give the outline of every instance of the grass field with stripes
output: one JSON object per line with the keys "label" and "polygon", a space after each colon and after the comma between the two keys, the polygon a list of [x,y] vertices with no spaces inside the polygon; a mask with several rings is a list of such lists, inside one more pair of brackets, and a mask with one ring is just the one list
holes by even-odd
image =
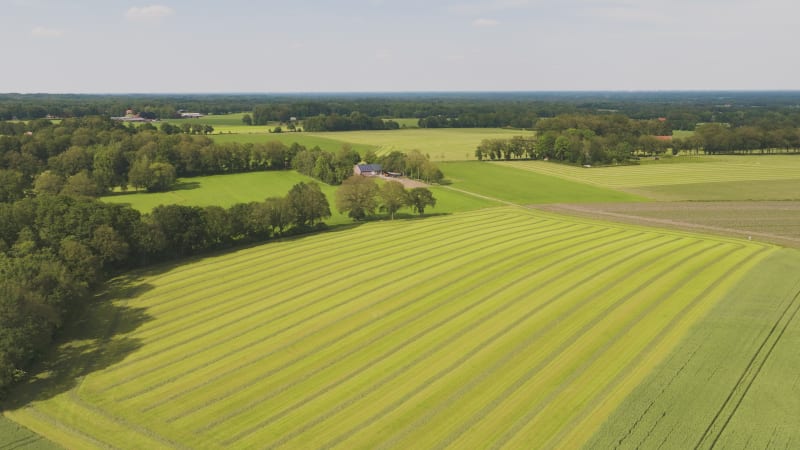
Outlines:
{"label": "grass field with stripes", "polygon": [[[269,244],[127,275],[113,281],[90,317],[48,358],[53,363],[15,394],[20,407],[6,412],[7,417],[67,448],[509,448],[576,447],[588,443],[608,418],[663,364],[669,364],[675,351],[717,305],[725,303],[739,280],[780,250],[775,247],[750,242],[569,218],[505,206],[418,220],[380,222]],[[695,419],[712,423],[714,410]]]}

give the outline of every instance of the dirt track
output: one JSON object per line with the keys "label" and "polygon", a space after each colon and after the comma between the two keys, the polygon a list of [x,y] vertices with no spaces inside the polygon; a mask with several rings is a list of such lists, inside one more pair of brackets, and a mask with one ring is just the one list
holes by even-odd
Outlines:
{"label": "dirt track", "polygon": [[403,184],[404,187],[409,188],[424,187],[428,187],[429,185],[423,182],[417,180],[413,180],[405,177],[391,177],[382,175],[378,177],[387,181],[397,181]]}

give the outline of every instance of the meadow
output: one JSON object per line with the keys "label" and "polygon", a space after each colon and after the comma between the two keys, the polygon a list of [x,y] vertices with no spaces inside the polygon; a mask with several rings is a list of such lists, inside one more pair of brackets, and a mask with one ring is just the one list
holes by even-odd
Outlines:
{"label": "meadow", "polygon": [[376,151],[378,147],[371,145],[346,142],[336,139],[336,133],[328,133],[324,135],[301,132],[286,132],[282,133],[240,134],[217,134],[209,136],[216,142],[223,143],[233,142],[245,144],[248,143],[263,143],[273,141],[278,141],[283,143],[288,146],[297,143],[308,148],[318,147],[326,151],[334,153],[341,149],[344,145],[348,145],[358,152],[363,155],[369,150]]}
{"label": "meadow", "polygon": [[[237,174],[196,177],[179,179],[176,189],[167,192],[151,193],[144,191],[117,192],[101,199],[107,202],[127,204],[140,211],[145,213],[160,205],[177,204],[192,206],[213,206],[229,207],[234,204],[261,201],[268,197],[283,196],[296,184],[302,182],[317,182],[327,197],[331,207],[332,217],[324,222],[332,225],[336,224],[351,223],[353,220],[335,210],[335,193],[337,186],[328,185],[293,171],[266,171]],[[439,186],[430,186],[438,205],[425,211],[430,214],[446,214],[473,210],[498,205],[498,202],[455,191]],[[401,216],[411,214],[410,208],[403,208],[400,212]]]}
{"label": "meadow", "polygon": [[462,129],[415,129],[409,128],[396,130],[331,132],[319,133],[301,133],[304,134],[333,139],[347,143],[373,146],[378,155],[385,154],[394,151],[408,152],[416,149],[429,156],[433,162],[475,160],[474,152],[483,139],[508,139],[514,136],[526,135],[533,135],[532,131],[512,129],[488,129],[484,128]]}
{"label": "meadow", "polygon": [[253,125],[254,126],[245,125],[242,121],[242,117],[247,113],[232,113],[221,115],[209,115],[198,118],[165,119],[164,122],[179,126],[185,123],[194,124],[207,124],[213,126],[215,134],[226,133],[249,134],[264,134],[268,133],[275,127],[279,125],[277,122],[259,126]]}
{"label": "meadow", "polygon": [[633,202],[647,200],[642,197],[612,189],[555,176],[524,170],[519,170],[516,165],[504,165],[485,162],[473,161],[469,162],[449,162],[441,164],[441,169],[454,188],[518,204],[533,204],[574,202],[583,203],[606,202]]}
{"label": "meadow", "polygon": [[[542,161],[517,161],[493,163],[611,189],[618,189],[660,200],[774,200],[797,199],[800,186],[800,158],[789,155],[739,155],[733,156],[687,156],[670,158],[674,163],[646,164],[635,166],[594,167],[587,168]],[[681,163],[677,161],[698,162],[702,163]]]}
{"label": "meadow", "polygon": [[[508,206],[416,220],[374,222],[128,274],[115,279],[90,316],[48,359],[54,363],[15,393],[21,407],[6,412],[7,417],[68,448],[146,447],[157,448],[445,448],[484,447],[501,448],[578,447],[593,440],[593,435],[660,366],[687,352],[680,347],[714,309],[729,304],[741,278],[770,269],[778,248],[752,242],[575,219]],[[769,281],[775,294],[750,307],[764,309],[765,323],[796,293],[795,279],[777,275]],[[748,400],[737,381],[739,365],[727,366],[719,356],[715,385]],[[691,415],[700,428],[717,424],[716,403]],[[665,397],[663,403],[674,415],[689,412],[679,398]],[[772,360],[755,345],[746,348],[766,369]],[[742,351],[737,341],[717,340],[717,351]],[[619,430],[636,429],[635,417],[624,416],[617,425]],[[774,394],[775,384],[753,385]],[[795,264],[799,256],[794,251],[783,256]]]}

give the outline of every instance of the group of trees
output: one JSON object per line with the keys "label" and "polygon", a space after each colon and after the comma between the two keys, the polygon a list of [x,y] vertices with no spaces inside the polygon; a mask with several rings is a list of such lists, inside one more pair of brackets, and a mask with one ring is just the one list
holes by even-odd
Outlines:
{"label": "group of trees", "polygon": [[696,150],[702,150],[706,153],[714,154],[723,153],[738,153],[771,152],[776,150],[784,152],[800,152],[800,129],[792,126],[777,126],[773,124],[767,127],[761,126],[744,126],[736,127],[715,123],[697,125],[695,134],[687,138],[673,140],[672,146],[676,151],[683,150],[689,151]]}
{"label": "group of trees", "polygon": [[379,186],[373,178],[355,175],[346,179],[336,191],[336,205],[339,213],[346,213],[354,220],[359,221],[374,215],[377,210],[385,211],[393,221],[395,213],[405,206],[411,207],[413,211],[421,215],[428,206],[435,206],[436,200],[429,189],[423,187],[419,187],[406,190],[402,183],[395,181],[388,181]]}
{"label": "group of trees", "polygon": [[539,120],[534,128],[537,132],[535,137],[516,136],[510,139],[492,139],[482,141],[474,152],[477,159],[506,160],[523,158],[536,159],[545,159],[582,164],[613,164],[626,162],[640,152],[647,153],[661,153],[670,148],[670,130],[666,120],[636,120],[617,114],[593,115],[574,115],[570,114]]}
{"label": "group of trees", "polygon": [[[270,170],[285,170],[293,167],[295,155],[307,149],[297,144],[288,146],[278,141],[259,143],[217,143],[206,137],[181,134],[169,134],[158,130],[124,125],[110,120],[92,117],[80,119],[68,119],[54,125],[49,121],[37,121],[13,126],[13,133],[0,136],[0,200],[12,200],[20,197],[28,190],[50,193],[61,192],[93,196],[100,195],[117,187],[126,191],[129,187],[154,191],[169,189],[178,177]],[[320,180],[332,184],[339,184],[352,170],[353,161],[358,162],[357,153],[341,161],[329,161],[334,155],[326,154],[336,178],[326,176],[320,164]],[[314,154],[325,153],[317,149]]]}
{"label": "group of trees", "polygon": [[76,316],[87,303],[89,292],[114,271],[205,251],[314,229],[331,214],[327,198],[316,183],[298,183],[283,197],[271,197],[264,201],[233,205],[229,208],[163,205],[144,215],[127,206],[104,203],[91,198],[43,194],[0,204],[0,396],[14,382],[24,378],[26,367],[48,346],[57,330]]}
{"label": "group of trees", "polygon": [[361,156],[348,145],[344,145],[337,153],[326,152],[317,147],[310,149],[301,149],[292,159],[292,166],[300,173],[314,178],[331,185],[338,185],[353,173],[353,166],[361,160]]}
{"label": "group of trees", "polygon": [[364,130],[390,130],[399,128],[399,124],[391,120],[384,120],[378,117],[371,117],[357,111],[355,111],[347,115],[334,114],[314,116],[305,118],[303,123],[306,131],[341,131]]}
{"label": "group of trees", "polygon": [[440,183],[444,179],[444,175],[437,165],[431,161],[429,155],[423,154],[418,150],[414,149],[406,153],[398,151],[393,151],[379,156],[371,151],[367,151],[364,157],[364,161],[369,164],[376,163],[381,165],[382,169],[387,172],[399,173],[413,179],[423,180],[428,183]]}

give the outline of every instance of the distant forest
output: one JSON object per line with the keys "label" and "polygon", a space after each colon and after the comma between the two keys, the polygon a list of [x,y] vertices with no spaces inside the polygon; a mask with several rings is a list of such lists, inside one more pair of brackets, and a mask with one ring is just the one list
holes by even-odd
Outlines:
{"label": "distant forest", "polygon": [[[212,114],[223,114],[233,112],[252,112],[253,124],[262,124],[269,121],[288,122],[293,116],[299,120],[330,116],[349,117],[356,112],[362,126],[377,127],[376,123],[368,118],[418,118],[420,127],[498,127],[533,128],[538,120],[565,114],[620,114],[637,121],[665,118],[672,130],[692,130],[700,123],[723,123],[733,127],[749,126],[800,127],[800,92],[708,92],[522,92],[494,93],[389,93],[359,94],[256,94],[152,95],[0,94],[0,120],[28,120],[47,117],[122,116],[130,108],[148,117],[162,119],[176,117],[179,110]],[[330,122],[349,129],[339,120]]]}

